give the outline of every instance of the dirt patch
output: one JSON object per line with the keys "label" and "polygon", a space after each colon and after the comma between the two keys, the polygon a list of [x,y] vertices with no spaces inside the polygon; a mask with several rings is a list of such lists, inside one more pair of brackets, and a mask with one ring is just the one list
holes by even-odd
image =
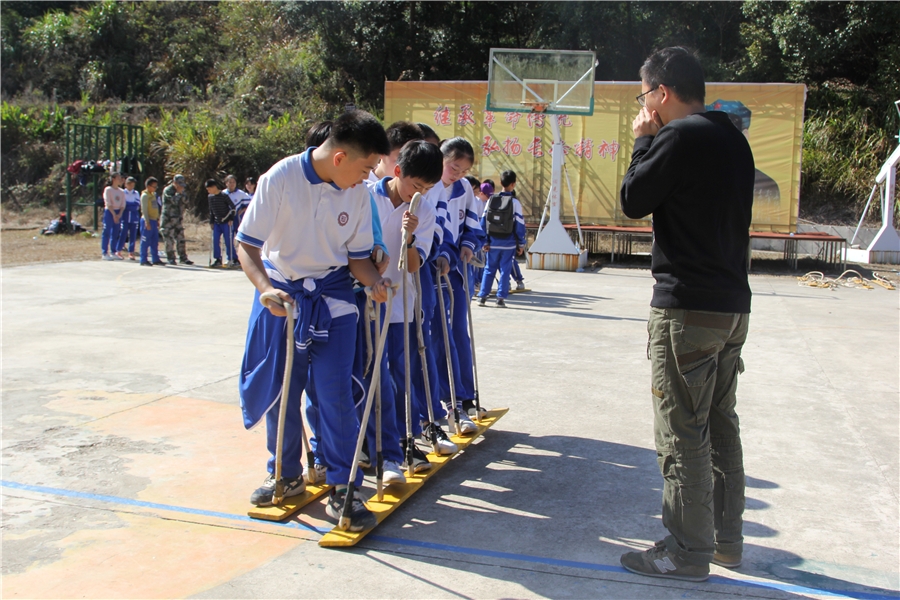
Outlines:
{"label": "dirt patch", "polygon": [[[46,210],[11,215],[5,210],[0,234],[0,265],[7,267],[29,264],[92,260],[100,260],[100,239],[101,230],[94,232],[91,226],[88,232],[71,235],[41,235],[40,231],[49,224],[50,220],[58,216],[58,212]],[[211,243],[209,224],[191,217],[185,219],[185,233],[188,255],[198,264],[206,264]],[[84,225],[91,222],[91,218],[79,218],[85,216],[76,214],[74,220]],[[159,248],[162,256],[164,253],[164,241],[160,239]],[[135,253],[139,253],[139,241],[135,246]]]}

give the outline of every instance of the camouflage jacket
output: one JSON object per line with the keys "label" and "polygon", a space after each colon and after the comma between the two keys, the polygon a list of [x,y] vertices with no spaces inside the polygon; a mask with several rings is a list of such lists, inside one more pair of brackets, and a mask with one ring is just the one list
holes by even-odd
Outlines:
{"label": "camouflage jacket", "polygon": [[186,196],[186,192],[177,192],[174,184],[171,184],[164,189],[163,195],[161,227],[165,227],[167,222],[180,222],[182,218],[182,206]]}

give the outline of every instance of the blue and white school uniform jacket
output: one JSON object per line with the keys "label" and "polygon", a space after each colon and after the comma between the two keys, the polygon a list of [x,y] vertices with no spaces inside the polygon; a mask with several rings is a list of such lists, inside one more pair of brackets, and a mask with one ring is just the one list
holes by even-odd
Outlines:
{"label": "blue and white school uniform jacket", "polygon": [[446,257],[453,268],[458,261],[460,250],[464,247],[468,247],[473,253],[484,244],[484,233],[480,225],[479,202],[475,197],[470,184],[464,179],[460,179],[448,188],[449,192],[446,202],[446,216],[444,226],[442,245],[438,255]]}
{"label": "blue and white school uniform jacket", "polygon": [[[399,268],[399,257],[407,250],[401,236],[403,215],[409,208],[409,203],[404,202],[395,208],[389,196],[388,183],[392,178],[386,177],[374,184],[368,183],[373,199],[376,204],[382,227],[382,236],[391,260],[384,275],[393,282],[401,283],[401,274]],[[433,206],[423,198],[416,211],[419,222],[415,233],[415,244],[420,260],[424,264],[431,253],[433,242],[433,233],[435,225],[435,214]],[[414,274],[408,274],[406,283],[407,295],[407,321],[413,323],[414,315],[415,291]],[[404,323],[402,297],[397,296],[393,302],[390,323]]]}
{"label": "blue and white school uniform jacket", "polygon": [[224,190],[231,200],[236,213],[242,210],[248,206],[251,200],[251,196],[246,192],[238,188],[236,188],[234,192],[229,192]]}
{"label": "blue and white school uniform jacket", "polygon": [[490,235],[486,226],[486,218],[489,202],[485,204],[484,212],[479,223],[485,233],[486,239],[485,243],[490,245],[491,250],[507,250],[525,246],[526,227],[522,212],[522,207],[518,199],[514,197],[513,192],[501,192],[500,196],[512,196],[515,226],[512,233],[506,236]]}
{"label": "blue and white school uniform jacket", "polygon": [[126,204],[126,209],[122,221],[124,223],[139,223],[141,210],[140,203],[140,193],[136,189],[131,191],[124,189]]}
{"label": "blue and white school uniform jacket", "polygon": [[[295,342],[297,351],[303,353],[314,340],[326,341],[332,319],[357,313],[347,259],[364,259],[370,256],[373,246],[371,198],[364,184],[345,190],[322,180],[311,165],[311,148],[302,154],[290,156],[278,162],[262,177],[237,233],[238,241],[260,248],[267,273],[274,287],[286,291],[295,299]],[[245,427],[254,427],[279,399],[285,355],[283,324],[277,319],[259,318],[264,313],[254,308],[248,330],[247,344],[240,376],[240,388]]]}

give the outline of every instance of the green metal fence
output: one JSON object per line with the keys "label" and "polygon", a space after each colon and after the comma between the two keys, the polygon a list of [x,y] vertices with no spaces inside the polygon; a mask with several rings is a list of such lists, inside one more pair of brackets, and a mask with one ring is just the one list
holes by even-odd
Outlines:
{"label": "green metal fence", "polygon": [[[111,161],[111,170],[117,170],[126,176],[133,176],[138,180],[137,189],[142,189],[144,154],[144,132],[141,126],[118,124],[107,126],[68,123],[66,127],[66,147],[65,158],[67,167],[80,159],[86,162],[93,161],[99,164],[105,161]],[[74,206],[93,207],[94,231],[99,228],[100,208],[102,204],[102,190],[110,170],[103,172],[67,172],[66,183],[66,215],[71,229],[72,210]]]}

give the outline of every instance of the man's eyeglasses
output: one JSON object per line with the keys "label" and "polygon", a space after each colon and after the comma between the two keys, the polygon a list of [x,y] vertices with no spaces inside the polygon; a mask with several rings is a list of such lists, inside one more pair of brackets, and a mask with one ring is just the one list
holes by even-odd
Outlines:
{"label": "man's eyeglasses", "polygon": [[646,101],[645,96],[650,93],[658,89],[658,86],[647,91],[635,97],[637,101],[641,107],[645,107],[645,103]]}

